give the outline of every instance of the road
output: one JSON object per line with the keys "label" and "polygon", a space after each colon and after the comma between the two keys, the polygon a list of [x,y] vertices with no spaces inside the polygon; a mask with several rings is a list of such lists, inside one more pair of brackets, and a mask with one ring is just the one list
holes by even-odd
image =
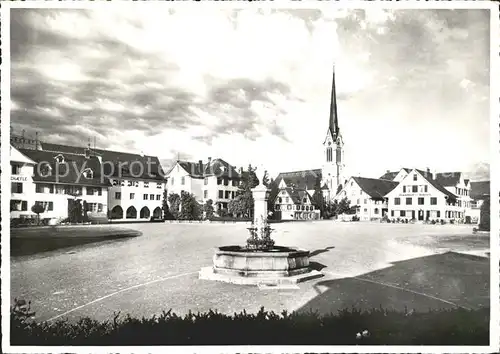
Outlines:
{"label": "road", "polygon": [[255,313],[262,306],[269,310],[282,311],[315,309],[325,313],[353,305],[364,307],[412,308],[421,309],[461,306],[467,308],[489,306],[489,259],[447,252],[454,251],[486,250],[489,246],[489,236],[472,234],[471,227],[451,225],[410,225],[330,222],[332,221],[273,224],[275,244],[309,249],[312,253],[311,261],[325,273],[323,278],[299,284],[299,289],[260,289],[254,286],[243,286],[199,280],[197,274],[200,268],[210,265],[215,246],[243,244],[248,234],[245,224],[136,224],[127,226],[144,233],[140,237],[92,244],[35,255],[14,258],[11,262],[11,296],[31,300],[38,320],[50,320],[88,316],[101,320],[110,319],[115,311],[136,316],[149,316],[170,309],[179,314],[216,309],[227,314],[244,310]]}

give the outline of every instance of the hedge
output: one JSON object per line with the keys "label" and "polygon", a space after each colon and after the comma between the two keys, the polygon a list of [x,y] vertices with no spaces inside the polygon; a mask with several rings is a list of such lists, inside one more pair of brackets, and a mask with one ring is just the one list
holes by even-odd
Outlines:
{"label": "hedge", "polygon": [[88,318],[83,318],[76,322],[61,320],[51,323],[30,322],[11,312],[11,345],[85,345],[89,346],[110,345],[313,345],[489,345],[489,308],[474,310],[459,309],[419,312],[385,310],[381,308],[368,311],[362,311],[355,309],[340,311],[336,314],[322,316],[315,312],[299,313],[289,313],[284,311],[280,314],[265,311],[263,307],[257,314],[249,314],[244,311],[231,316],[212,311],[204,313],[190,313],[184,316],[179,316],[169,311],[157,317],[137,319],[128,315],[121,318],[118,313],[111,321],[101,322]]}

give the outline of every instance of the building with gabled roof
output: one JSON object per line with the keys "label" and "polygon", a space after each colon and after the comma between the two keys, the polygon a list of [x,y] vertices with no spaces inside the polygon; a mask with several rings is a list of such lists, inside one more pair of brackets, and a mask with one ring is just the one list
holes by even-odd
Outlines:
{"label": "building with gabled roof", "polygon": [[274,211],[273,211],[275,219],[280,220],[317,220],[320,216],[320,211],[316,209],[312,201],[311,195],[304,189],[293,187],[285,187],[280,189],[278,194],[273,201]]}
{"label": "building with gabled roof", "polygon": [[[153,156],[93,148],[89,145],[85,147],[49,143],[38,140],[25,142],[21,136],[14,136],[13,144],[19,147],[23,153],[36,161],[38,167],[33,176],[38,193],[46,198],[56,198],[50,195],[58,195],[68,203],[70,199],[84,201],[87,207],[88,215],[95,215],[103,219],[114,219],[125,221],[149,220],[153,218],[162,219],[163,193],[166,185],[165,174],[157,157]],[[57,201],[58,215],[67,214],[68,206],[63,206]],[[56,208],[55,199],[48,204],[47,209]]]}
{"label": "building with gabled roof", "polygon": [[403,219],[419,221],[442,220],[464,220],[467,213],[467,206],[459,204],[460,198],[455,194],[439,183],[436,178],[437,174],[430,173],[430,170],[425,171],[417,169],[413,169],[396,187],[386,195],[388,201],[389,215],[390,219]]}
{"label": "building with gabled roof", "polygon": [[241,178],[241,173],[236,171],[236,168],[224,160],[219,158],[213,159],[210,156],[204,164],[202,160],[195,162],[177,160],[167,174],[167,189],[169,194],[174,193],[180,195],[183,191],[193,194],[197,201],[202,204],[209,200],[212,200],[217,212],[227,209],[230,201],[236,198]]}
{"label": "building with gabled roof", "polygon": [[342,189],[334,198],[338,202],[345,198],[349,199],[351,208],[355,209],[357,214],[361,220],[372,220],[382,218],[388,211],[388,205],[385,196],[398,185],[398,182],[387,180],[362,177],[351,177],[346,183]]}

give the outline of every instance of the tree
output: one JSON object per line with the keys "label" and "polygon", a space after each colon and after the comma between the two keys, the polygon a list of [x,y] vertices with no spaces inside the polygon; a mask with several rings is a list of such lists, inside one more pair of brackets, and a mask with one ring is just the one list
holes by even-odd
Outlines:
{"label": "tree", "polygon": [[322,192],[321,187],[321,181],[320,177],[317,177],[315,183],[314,192],[312,198],[312,202],[316,208],[320,211],[320,217],[323,217],[325,212],[325,199]]}
{"label": "tree", "polygon": [[336,195],[341,191],[343,187],[342,184],[339,184],[337,188]]}
{"label": "tree", "polygon": [[168,202],[168,191],[165,189],[163,193],[162,209],[163,215],[163,220],[169,220],[173,219],[173,215],[170,212]]}
{"label": "tree", "polygon": [[338,215],[346,213],[350,211],[350,202],[347,197],[344,197],[337,205],[336,213]]}
{"label": "tree", "polygon": [[246,206],[244,201],[245,199],[242,195],[238,195],[235,199],[231,200],[228,204],[228,210],[229,214],[233,215],[233,217],[238,217],[245,216],[245,215],[247,211]]}
{"label": "tree", "polygon": [[268,211],[274,211],[274,201],[278,195],[279,193],[279,188],[278,184],[275,180],[271,179],[268,185],[269,190],[270,189],[268,201],[267,200],[268,207]]}
{"label": "tree", "polygon": [[187,192],[181,191],[180,201],[181,209],[179,213],[179,219],[184,220],[199,220],[201,215],[200,214],[201,209],[200,206],[193,195]]}
{"label": "tree", "polygon": [[483,231],[490,231],[490,215],[491,209],[490,204],[490,200],[488,197],[483,203],[481,206],[480,211],[480,220],[479,229]]}
{"label": "tree", "polygon": [[244,210],[243,215],[248,217],[252,217],[254,206],[254,202],[252,192],[251,190],[257,186],[259,182],[255,173],[255,169],[249,164],[247,171],[242,172],[242,178],[240,182],[238,194],[240,198],[239,199],[240,207]]}
{"label": "tree", "polygon": [[208,199],[205,203],[203,209],[205,216],[206,219],[210,219],[212,218],[214,214],[214,210],[213,201],[212,199]]}
{"label": "tree", "polygon": [[40,214],[44,212],[45,211],[45,207],[42,204],[36,203],[32,206],[31,211],[36,214],[37,214],[37,224],[40,224]]}
{"label": "tree", "polygon": [[180,196],[176,193],[172,193],[168,195],[168,199],[169,209],[171,214],[174,219],[178,219],[179,217],[180,200]]}
{"label": "tree", "polygon": [[269,174],[267,170],[266,170],[264,175],[263,178],[262,184],[268,187],[269,187],[270,183],[272,180],[272,179],[270,180]]}

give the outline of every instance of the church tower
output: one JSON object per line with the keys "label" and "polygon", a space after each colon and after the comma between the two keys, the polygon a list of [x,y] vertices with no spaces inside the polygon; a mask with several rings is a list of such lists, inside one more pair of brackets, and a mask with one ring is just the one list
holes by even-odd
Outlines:
{"label": "church tower", "polygon": [[343,184],[344,157],[343,140],[339,128],[337,110],[335,79],[335,69],[334,67],[333,74],[331,96],[329,122],[328,130],[323,144],[324,148],[324,154],[322,170],[322,185],[326,185],[329,189],[328,200],[331,200],[337,193],[338,186]]}

